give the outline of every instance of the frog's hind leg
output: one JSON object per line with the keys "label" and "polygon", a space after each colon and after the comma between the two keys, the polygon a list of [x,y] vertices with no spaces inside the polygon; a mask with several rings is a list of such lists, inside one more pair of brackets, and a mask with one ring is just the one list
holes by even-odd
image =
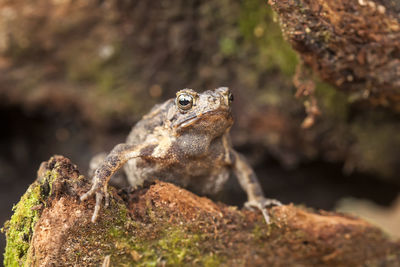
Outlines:
{"label": "frog's hind leg", "polygon": [[242,155],[235,151],[232,151],[234,162],[233,167],[235,174],[238,179],[241,186],[247,194],[248,200],[245,204],[245,208],[255,208],[259,209],[262,213],[265,219],[266,223],[269,223],[269,217],[267,207],[273,205],[282,205],[278,200],[265,198],[264,193],[260,184],[253,170]]}

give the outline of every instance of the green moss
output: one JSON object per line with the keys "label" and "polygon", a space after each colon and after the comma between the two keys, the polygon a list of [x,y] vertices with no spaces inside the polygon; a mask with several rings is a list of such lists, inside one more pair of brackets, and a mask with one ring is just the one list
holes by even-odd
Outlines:
{"label": "green moss", "polygon": [[99,120],[108,121],[116,117],[129,114],[130,118],[138,116],[134,119],[138,119],[141,114],[153,104],[141,100],[145,97],[148,97],[148,92],[139,92],[135,90],[134,77],[132,71],[134,68],[134,61],[129,55],[130,51],[121,51],[121,43],[116,39],[112,44],[101,46],[90,38],[84,42],[77,44],[65,52],[66,64],[66,80],[76,85],[77,88],[81,88],[85,90],[84,94],[89,93],[88,98],[91,109],[96,110],[96,116]]}
{"label": "green moss", "polygon": [[349,105],[347,97],[344,93],[339,91],[332,86],[326,83],[322,82],[316,82],[316,92],[315,94],[318,100],[318,104],[322,107],[324,116],[329,116],[330,119],[334,119],[345,122],[347,119],[349,111]]}
{"label": "green moss", "polygon": [[262,228],[258,225],[256,225],[253,230],[253,235],[256,240],[257,238],[257,240],[262,238],[263,234]]}
{"label": "green moss", "polygon": [[[225,260],[222,256],[213,254],[210,248],[203,243],[209,238],[209,234],[191,230],[192,225],[177,225],[174,223],[168,223],[167,215],[162,210],[154,209],[148,202],[146,212],[146,223],[132,220],[128,213],[127,207],[121,202],[112,199],[109,208],[103,210],[104,213],[96,224],[89,224],[88,227],[81,228],[77,228],[78,232],[73,232],[69,234],[72,236],[84,236],[85,244],[84,246],[93,251],[99,250],[101,254],[99,254],[91,259],[101,264],[105,256],[110,255],[111,266],[157,266],[161,265],[174,266],[190,266],[196,259],[196,265],[205,266],[218,266]],[[81,260],[78,249],[75,254],[76,258]],[[79,261],[82,265],[86,262]]]}
{"label": "green moss", "polygon": [[320,35],[321,39],[324,43],[328,43],[331,40],[332,36],[332,32],[327,30],[320,32]]}
{"label": "green moss", "polygon": [[168,226],[170,227],[165,227],[158,238],[152,241],[146,240],[135,240],[133,249],[141,255],[140,260],[136,263],[141,266],[157,265],[161,263],[165,263],[170,266],[177,266],[188,265],[196,259],[200,261],[196,262],[202,266],[218,266],[222,261],[221,257],[212,253],[209,249],[202,246],[202,242],[205,240],[205,235],[198,233],[192,233],[184,229],[174,226]]}
{"label": "green moss", "polygon": [[[107,243],[115,244],[115,249],[110,249],[111,261],[112,264],[121,265],[134,263],[135,266],[157,266],[164,263],[168,266],[178,266],[191,265],[195,259],[197,265],[204,266],[219,266],[223,261],[223,257],[216,255],[206,246],[201,244],[207,240],[208,235],[203,233],[191,231],[188,225],[182,227],[172,224],[165,223],[166,219],[160,218],[160,212],[156,212],[149,207],[147,214],[152,222],[141,225],[137,222],[133,222],[127,216],[123,216],[124,212],[120,213],[121,218],[117,224],[113,221],[109,226]],[[151,215],[157,213],[159,217],[152,217]]]}
{"label": "green moss", "polygon": [[220,43],[220,49],[223,55],[224,54],[226,56],[234,55],[238,48],[236,42],[233,38],[232,38],[225,37],[221,39],[219,43]]}
{"label": "green moss", "polygon": [[252,45],[256,44],[259,51],[257,53],[258,57],[254,57],[255,63],[259,70],[265,70],[269,71],[273,69],[279,69],[284,74],[291,77],[294,73],[298,60],[297,55],[290,46],[283,38],[280,27],[274,20],[274,13],[270,7],[266,5],[266,2],[258,0],[250,0],[243,2],[239,19],[239,29],[246,42],[248,42]]}
{"label": "green moss", "polygon": [[357,161],[351,163],[358,169],[362,171],[370,171],[381,174],[384,177],[395,177],[395,173],[393,173],[398,163],[396,156],[398,152],[398,148],[400,145],[400,136],[398,133],[399,127],[390,123],[390,122],[384,120],[384,115],[377,112],[369,115],[369,121],[360,118],[351,126],[351,132],[358,141],[356,145],[353,146],[353,153],[357,153]]}
{"label": "green moss", "polygon": [[264,222],[256,224],[255,225],[252,231],[254,241],[260,243],[260,246],[267,240],[271,233],[271,231],[273,231],[277,228],[275,223],[273,221],[269,224],[267,224]]}
{"label": "green moss", "polygon": [[17,205],[13,207],[14,214],[9,221],[7,221],[3,229],[6,233],[6,237],[7,241],[6,248],[4,255],[4,266],[29,266],[28,252],[34,228],[37,221],[40,215],[39,211],[41,206],[47,204],[45,202],[51,191],[51,184],[57,176],[57,173],[48,171],[40,181],[37,181],[32,184],[21,198]]}

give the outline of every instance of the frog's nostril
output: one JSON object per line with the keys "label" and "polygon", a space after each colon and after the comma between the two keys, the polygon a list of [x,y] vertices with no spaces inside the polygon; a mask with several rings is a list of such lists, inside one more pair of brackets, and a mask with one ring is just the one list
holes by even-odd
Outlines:
{"label": "frog's nostril", "polygon": [[220,101],[219,100],[217,97],[209,96],[208,101],[210,103],[216,104]]}

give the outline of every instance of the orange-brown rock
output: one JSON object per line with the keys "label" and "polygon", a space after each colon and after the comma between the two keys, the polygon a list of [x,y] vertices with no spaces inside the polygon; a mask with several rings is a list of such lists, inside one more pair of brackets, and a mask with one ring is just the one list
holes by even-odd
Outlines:
{"label": "orange-brown rock", "polygon": [[[102,210],[98,222],[91,224],[90,219],[93,210],[94,200],[80,202],[78,197],[89,185],[85,178],[79,174],[76,167],[67,158],[56,156],[43,164],[38,173],[39,177],[30,187],[16,207],[15,213],[6,227],[8,241],[5,259],[6,266],[28,263],[34,266],[71,265],[87,266],[92,265],[145,264],[174,265],[178,264],[213,265],[264,265],[287,266],[295,263],[299,266],[335,266],[339,265],[354,266],[366,264],[395,266],[400,264],[400,244],[388,240],[380,230],[364,221],[341,214],[330,213],[322,211],[316,212],[290,205],[271,208],[272,224],[267,226],[258,212],[242,210],[212,201],[165,182],[157,182],[134,192],[118,191],[112,188],[112,199],[110,207]],[[24,210],[34,211],[35,219],[28,225],[32,215],[20,213]],[[22,238],[15,238],[27,227],[32,227]],[[19,249],[26,243],[26,250]],[[36,199],[33,192],[38,192]]]}

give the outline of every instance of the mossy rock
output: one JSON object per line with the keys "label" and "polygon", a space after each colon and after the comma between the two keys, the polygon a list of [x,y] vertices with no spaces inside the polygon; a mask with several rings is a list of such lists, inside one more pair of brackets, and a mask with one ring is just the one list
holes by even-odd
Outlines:
{"label": "mossy rock", "polygon": [[400,262],[400,244],[388,240],[380,230],[364,221],[343,215],[323,212],[312,212],[292,206],[275,207],[270,210],[272,223],[268,226],[259,212],[242,210],[222,204],[217,204],[206,198],[197,196],[192,193],[168,183],[158,182],[132,192],[110,188],[111,202],[109,208],[103,208],[96,224],[90,221],[95,200],[81,202],[78,197],[91,186],[69,160],[60,156],[55,156],[42,165],[38,173],[39,178],[28,189],[14,209],[14,214],[5,227],[7,242],[4,266],[44,266],[61,265],[97,266],[103,264],[113,266],[157,266],[161,265],[174,266],[266,265],[283,266],[294,264],[301,266],[314,265],[328,266],[365,264],[370,265],[394,265]]}

